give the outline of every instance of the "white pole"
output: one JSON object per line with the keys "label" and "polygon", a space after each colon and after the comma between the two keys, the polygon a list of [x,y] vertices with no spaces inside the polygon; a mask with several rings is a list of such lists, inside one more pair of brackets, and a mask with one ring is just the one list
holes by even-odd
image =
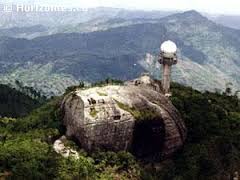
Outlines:
{"label": "white pole", "polygon": [[171,70],[171,66],[167,65],[168,64],[163,64],[163,70],[162,85],[164,93],[164,94],[168,94],[170,91],[170,81],[171,79],[170,74]]}

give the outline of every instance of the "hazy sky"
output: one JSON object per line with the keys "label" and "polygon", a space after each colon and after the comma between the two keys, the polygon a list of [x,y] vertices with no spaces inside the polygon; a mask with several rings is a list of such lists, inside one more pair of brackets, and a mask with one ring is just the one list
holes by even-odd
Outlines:
{"label": "hazy sky", "polygon": [[34,2],[40,4],[58,6],[73,6],[86,8],[91,7],[96,7],[100,6],[113,7],[133,9],[157,10],[189,10],[194,9],[199,11],[211,13],[232,14],[240,14],[240,0],[0,0],[0,2],[6,1],[18,3],[24,2],[25,3],[30,3]]}

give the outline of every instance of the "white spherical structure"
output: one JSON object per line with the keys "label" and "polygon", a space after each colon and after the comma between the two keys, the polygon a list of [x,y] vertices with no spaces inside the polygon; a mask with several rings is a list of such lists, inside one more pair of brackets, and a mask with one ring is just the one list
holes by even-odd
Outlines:
{"label": "white spherical structure", "polygon": [[177,47],[175,43],[169,40],[164,42],[163,42],[160,48],[160,49],[164,56],[170,58],[174,57],[177,51]]}

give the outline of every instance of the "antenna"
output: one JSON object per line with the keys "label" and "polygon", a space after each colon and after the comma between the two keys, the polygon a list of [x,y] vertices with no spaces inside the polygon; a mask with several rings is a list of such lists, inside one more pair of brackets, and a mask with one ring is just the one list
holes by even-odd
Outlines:
{"label": "antenna", "polygon": [[159,63],[162,64],[162,88],[165,95],[166,96],[168,97],[171,96],[170,90],[171,72],[171,66],[177,64],[177,57],[176,53],[177,51],[177,47],[175,43],[169,40],[162,43],[160,48]]}

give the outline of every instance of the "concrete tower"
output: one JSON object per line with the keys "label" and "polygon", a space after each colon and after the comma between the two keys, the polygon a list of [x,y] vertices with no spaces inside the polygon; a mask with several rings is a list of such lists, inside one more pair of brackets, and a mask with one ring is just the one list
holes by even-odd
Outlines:
{"label": "concrete tower", "polygon": [[177,64],[177,57],[176,53],[177,51],[177,47],[175,43],[169,40],[164,42],[163,42],[160,49],[159,63],[162,64],[162,88],[165,95],[166,96],[171,96],[170,90],[171,72],[171,66],[175,64]]}

